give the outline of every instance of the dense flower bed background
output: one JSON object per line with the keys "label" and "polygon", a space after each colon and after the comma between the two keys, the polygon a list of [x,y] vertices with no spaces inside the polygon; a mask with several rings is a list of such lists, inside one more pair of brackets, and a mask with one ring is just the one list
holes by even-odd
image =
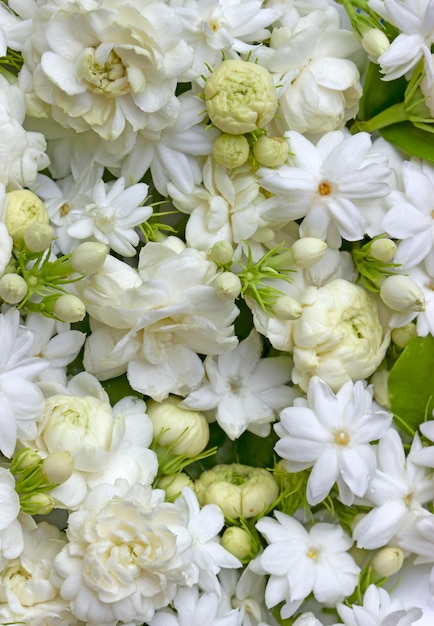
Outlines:
{"label": "dense flower bed background", "polygon": [[434,153],[432,141],[434,106],[434,0],[88,0],[3,0],[0,6],[0,624],[116,626],[403,626],[433,623],[434,483]]}

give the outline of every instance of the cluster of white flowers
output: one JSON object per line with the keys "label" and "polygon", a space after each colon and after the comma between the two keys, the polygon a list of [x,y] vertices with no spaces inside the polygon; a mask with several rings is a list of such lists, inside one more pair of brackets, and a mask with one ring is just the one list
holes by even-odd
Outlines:
{"label": "cluster of white flowers", "polygon": [[434,170],[431,140],[434,121],[434,0],[3,0],[0,13],[0,623],[51,626],[401,626],[433,624],[434,564]]}

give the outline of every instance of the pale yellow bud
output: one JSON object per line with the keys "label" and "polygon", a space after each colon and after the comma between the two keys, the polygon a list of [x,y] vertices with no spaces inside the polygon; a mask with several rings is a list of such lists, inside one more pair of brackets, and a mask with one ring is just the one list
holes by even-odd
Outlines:
{"label": "pale yellow bud", "polygon": [[278,104],[276,90],[271,74],[266,68],[258,64],[237,59],[228,59],[221,62],[207,79],[204,90],[207,112],[213,124],[223,132],[237,135],[252,132],[263,127],[271,121],[276,111]]}
{"label": "pale yellow bud", "polygon": [[294,298],[288,295],[281,295],[275,302],[272,306],[272,312],[275,318],[281,320],[295,320],[300,318],[302,314],[302,308],[299,302]]}
{"label": "pale yellow bud", "polygon": [[10,274],[4,274],[0,279],[0,296],[7,304],[17,304],[27,295],[28,289],[26,281],[20,276],[11,272]]}
{"label": "pale yellow bud", "polygon": [[214,141],[212,155],[217,162],[227,168],[231,169],[242,166],[248,159],[250,151],[248,142],[244,135],[235,135],[224,133]]}
{"label": "pale yellow bud", "polygon": [[208,443],[210,434],[208,423],[204,415],[200,412],[178,407],[182,399],[171,396],[161,402],[151,401],[147,404],[147,413],[152,422],[153,426],[154,438],[158,438],[158,444],[164,447],[170,447],[171,454],[178,455],[183,455],[189,458],[195,457],[203,451]]}
{"label": "pale yellow bud", "polygon": [[21,498],[21,507],[23,511],[32,515],[46,515],[52,511],[54,504],[53,498],[45,493],[39,492],[30,495],[26,495]]}
{"label": "pale yellow bud", "polygon": [[363,48],[368,55],[376,59],[380,56],[389,48],[390,44],[389,40],[385,33],[376,28],[371,28],[373,29],[368,30],[363,34],[361,42]]}
{"label": "pale yellow bud", "polygon": [[226,529],[223,534],[221,540],[221,545],[238,559],[243,560],[247,558],[252,549],[252,544],[250,535],[243,528],[232,526]]}
{"label": "pale yellow bud", "polygon": [[34,223],[48,224],[49,220],[45,206],[38,196],[32,192],[27,190],[17,190],[6,193],[7,202],[5,223],[9,233],[15,243],[21,241],[28,226]]}
{"label": "pale yellow bud", "polygon": [[392,260],[396,253],[397,247],[394,241],[388,238],[380,238],[373,241],[369,249],[369,255],[376,260],[384,262],[388,262]]}
{"label": "pale yellow bud", "polygon": [[31,252],[38,253],[42,252],[48,249],[54,238],[54,232],[52,227],[48,224],[36,222],[29,225],[26,229],[23,236],[25,245]]}
{"label": "pale yellow bud", "polygon": [[237,298],[240,294],[242,286],[239,277],[235,274],[231,272],[224,272],[217,275],[214,282],[214,286],[217,296],[223,300],[232,300]]}
{"label": "pale yellow bud", "polygon": [[57,451],[50,454],[43,460],[42,468],[48,482],[54,484],[60,484],[66,482],[72,475],[74,468],[74,461],[70,452],[66,451]]}
{"label": "pale yellow bud", "polygon": [[199,502],[202,506],[212,503],[219,505],[226,517],[236,519],[240,517],[248,518],[255,517],[263,513],[276,499],[279,493],[279,488],[271,473],[264,469],[238,464],[218,465],[205,472],[195,481],[194,488]]}
{"label": "pale yellow bud", "polygon": [[411,323],[399,328],[394,328],[391,333],[391,338],[394,343],[399,347],[403,349],[407,346],[409,342],[417,336],[417,330],[415,324]]}
{"label": "pale yellow bud", "polygon": [[425,300],[423,291],[413,280],[406,276],[402,275],[393,275],[387,277],[382,284],[380,290],[380,296],[384,303],[390,308],[395,311],[401,312],[422,311],[425,309]]}
{"label": "pale yellow bud", "polygon": [[370,381],[373,386],[374,390],[374,397],[377,402],[386,409],[390,409],[390,400],[388,388],[388,380],[390,372],[386,369],[376,370],[372,376]]}
{"label": "pale yellow bud", "polygon": [[381,577],[388,577],[393,575],[400,571],[404,561],[404,555],[402,550],[398,547],[385,547],[378,551],[374,557],[371,564],[374,571]]}
{"label": "pale yellow bud", "polygon": [[77,246],[71,255],[70,262],[73,270],[83,275],[91,275],[99,272],[102,268],[106,259],[109,249],[105,244],[97,242],[84,242]]}
{"label": "pale yellow bud", "polygon": [[208,254],[209,259],[219,265],[226,265],[232,261],[234,252],[233,247],[230,242],[222,240],[215,243],[209,251]]}
{"label": "pale yellow bud", "polygon": [[253,153],[257,161],[262,165],[268,167],[276,167],[286,162],[289,153],[288,144],[285,139],[276,137],[270,137],[262,134],[255,143],[253,147]]}
{"label": "pale yellow bud", "polygon": [[292,247],[294,262],[299,268],[309,268],[321,259],[326,251],[327,247],[327,243],[320,239],[312,237],[304,237],[295,242]]}
{"label": "pale yellow bud", "polygon": [[181,472],[177,474],[162,476],[158,481],[158,488],[163,489],[166,493],[166,498],[169,500],[173,500],[181,494],[183,488],[187,486],[191,487],[193,484],[193,482],[187,474]]}
{"label": "pale yellow bud", "polygon": [[66,294],[60,296],[56,301],[54,306],[53,313],[59,320],[70,323],[79,322],[86,316],[86,309],[84,303],[79,298],[72,294]]}

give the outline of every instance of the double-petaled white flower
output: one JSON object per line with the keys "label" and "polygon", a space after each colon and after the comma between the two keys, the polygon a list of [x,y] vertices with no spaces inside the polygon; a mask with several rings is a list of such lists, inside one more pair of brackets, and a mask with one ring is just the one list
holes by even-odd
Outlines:
{"label": "double-petaled white flower", "polygon": [[381,438],[387,432],[392,420],[392,415],[379,407],[373,400],[372,388],[367,388],[362,381],[345,383],[336,394],[319,377],[313,377],[309,384],[306,400],[299,398],[295,399],[294,406],[284,409],[280,416],[281,420],[273,427],[281,439],[275,445],[276,452],[287,461],[287,470],[292,471],[300,471],[312,466],[307,485],[307,501],[314,506],[326,498],[335,481],[338,485],[340,498],[346,505],[351,505],[355,496],[363,496],[368,488],[369,480],[376,466],[376,454],[370,442]]}
{"label": "double-petaled white flower", "polygon": [[[155,123],[158,129],[160,109],[176,113],[177,107],[175,92],[177,83],[190,67],[193,59],[192,51],[183,38],[182,23],[172,7],[158,0],[144,0],[124,6],[113,0],[102,3],[76,1],[66,3],[54,2],[35,8],[31,33],[22,48],[24,63],[20,79],[40,112],[45,115],[49,112],[53,119],[65,127],[80,132],[91,130],[107,141],[116,140],[128,126],[133,132]],[[166,126],[174,117],[169,115]]]}
{"label": "double-petaled white flower", "polygon": [[190,574],[192,536],[186,526],[186,519],[182,510],[174,504],[164,502],[164,492],[137,484],[130,488],[126,481],[118,480],[115,485],[101,484],[91,492],[81,508],[69,516],[67,534],[69,542],[60,552],[54,562],[55,573],[60,578],[60,595],[70,602],[70,609],[77,619],[90,623],[114,625],[119,621],[138,625],[153,618],[155,610],[165,606],[173,599],[179,585],[187,584]]}

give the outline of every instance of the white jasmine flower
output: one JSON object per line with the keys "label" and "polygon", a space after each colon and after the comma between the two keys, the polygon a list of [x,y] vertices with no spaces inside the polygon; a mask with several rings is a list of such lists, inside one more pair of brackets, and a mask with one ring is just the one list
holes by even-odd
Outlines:
{"label": "white jasmine flower", "polygon": [[408,274],[411,278],[422,290],[424,297],[424,310],[417,313],[416,321],[417,335],[421,337],[426,337],[429,333],[434,334],[434,271],[429,272],[421,265],[408,269]]}
{"label": "white jasmine flower", "polygon": [[284,601],[280,616],[285,619],[294,614],[308,595],[312,592],[317,602],[334,604],[353,592],[358,582],[359,568],[347,551],[352,546],[352,539],[337,525],[326,523],[316,523],[309,532],[297,521],[288,515],[276,510],[275,514],[276,520],[266,516],[257,522],[256,527],[265,537],[268,545],[259,557],[260,565],[266,573],[270,574],[265,593],[266,607],[271,608]]}
{"label": "white jasmine flower", "polygon": [[168,184],[168,192],[175,207],[181,211],[190,215],[186,227],[186,241],[197,249],[206,250],[219,241],[223,240],[236,243],[254,238],[256,233],[264,224],[262,214],[269,203],[260,188],[258,178],[251,172],[250,167],[242,168],[232,171],[228,170],[213,159],[208,158],[203,169],[203,182],[188,193],[184,193],[173,184]]}
{"label": "white jasmine flower", "polygon": [[48,363],[48,367],[39,374],[38,380],[48,380],[66,385],[66,366],[70,364],[76,358],[82,347],[86,337],[85,333],[75,330],[70,330],[70,324],[60,322],[37,313],[28,313],[25,322],[25,326],[33,333],[34,339],[31,354],[35,356],[38,355],[45,359]]}
{"label": "white jasmine flower", "polygon": [[319,375],[335,392],[347,381],[367,378],[375,371],[383,359],[390,341],[390,332],[382,327],[378,315],[377,305],[371,294],[362,287],[342,279],[336,279],[318,288],[311,287],[306,289],[299,300],[303,308],[302,316],[293,323],[293,348],[294,368],[292,374],[292,380],[306,390],[310,376]]}
{"label": "white jasmine flower", "polygon": [[136,252],[135,246],[139,243],[139,234],[133,229],[149,218],[152,213],[152,207],[142,205],[148,194],[148,186],[140,182],[125,189],[125,181],[122,177],[111,183],[106,183],[102,180],[103,168],[95,166],[89,170],[85,168],[77,180],[70,176],[56,184],[47,177],[40,177],[38,192],[45,201],[47,210],[59,240],[58,245],[62,253],[66,254],[72,252],[79,241],[83,240],[100,242],[108,245],[116,252],[125,256],[133,256]]}
{"label": "white jasmine flower", "polygon": [[187,584],[189,577],[192,538],[185,525],[185,518],[181,509],[175,505],[164,501],[164,491],[155,490],[136,483],[132,488],[124,481],[118,480],[115,485],[101,484],[92,490],[79,510],[69,515],[67,534],[69,542],[60,552],[54,562],[55,573],[61,578],[60,594],[64,599],[69,600],[71,612],[80,620],[93,623],[115,625],[119,620],[125,623],[140,624],[151,620],[156,610],[168,605],[173,599],[179,585]]}
{"label": "white jasmine flower", "polygon": [[20,512],[20,502],[19,497],[15,489],[15,478],[9,470],[0,466],[0,493],[1,509],[0,532],[0,566],[5,566],[4,559],[13,559],[19,556],[23,548],[23,531],[18,517]]}
{"label": "white jasmine flower", "polygon": [[340,498],[345,505],[352,505],[355,496],[363,496],[367,490],[369,481],[376,466],[375,450],[368,443],[382,437],[391,425],[392,415],[379,407],[373,400],[373,388],[368,387],[361,381],[345,383],[336,394],[319,377],[313,377],[310,381],[307,392],[307,399],[295,398],[293,406],[283,410],[280,415],[280,421],[273,427],[281,439],[275,445],[276,452],[287,461],[286,467],[288,471],[300,471],[312,466],[307,485],[307,500],[312,505],[318,504],[326,498],[335,482],[337,482]]}
{"label": "white jasmine flower", "polygon": [[366,133],[358,133],[351,137],[343,131],[336,131],[327,133],[321,137],[316,146],[298,132],[290,131],[285,134],[289,142],[290,155],[287,164],[274,169],[262,168],[258,170],[261,185],[284,200],[277,208],[273,207],[265,212],[264,220],[280,222],[304,218],[300,228],[300,237],[315,237],[325,240],[331,247],[340,248],[341,237],[349,241],[362,239],[366,229],[366,222],[363,212],[363,205],[366,201],[380,198],[389,194],[387,158],[380,153],[373,153],[371,149],[371,137]]}
{"label": "white jasmine flower", "polygon": [[405,197],[390,208],[383,220],[383,227],[386,233],[400,240],[394,262],[401,264],[404,270],[423,262],[430,273],[434,273],[434,220],[433,216],[434,204],[433,198],[434,190],[434,167],[426,163],[421,165],[415,162],[405,162],[402,166],[402,171]]}
{"label": "white jasmine flower", "polygon": [[0,335],[2,339],[2,349],[0,353],[0,450],[6,457],[11,457],[14,451],[17,439],[31,440],[36,434],[36,421],[42,412],[44,405],[42,393],[33,381],[47,366],[47,361],[38,357],[31,357],[27,356],[31,350],[33,342],[33,336],[31,332],[20,325],[20,316],[18,311],[11,308],[8,312],[0,315]]}
{"label": "white jasmine flower", "polygon": [[149,622],[149,626],[239,626],[239,617],[237,609],[233,609],[226,613],[220,616],[220,609],[221,597],[216,593],[207,592],[201,593],[196,585],[190,588],[186,587],[179,588],[173,601],[173,609],[169,608],[164,608],[156,612],[154,616]]}
{"label": "white jasmine flower", "polygon": [[415,516],[419,516],[423,504],[430,501],[434,498],[434,485],[426,468],[416,465],[414,458],[421,448],[421,441],[416,433],[409,453],[406,459],[399,434],[394,430],[390,429],[380,440],[377,450],[378,464],[365,496],[366,500],[375,507],[354,526],[353,536],[357,543],[358,547],[372,549],[382,547],[395,538],[399,545],[400,533],[409,524],[413,523]]}
{"label": "white jasmine flower", "polygon": [[422,57],[425,61],[425,70],[432,82],[434,71],[431,55],[431,46],[434,42],[434,3],[430,0],[414,0],[410,2],[399,0],[368,0],[368,6],[388,22],[397,27],[400,32],[396,38],[392,41],[390,47],[377,59],[384,74],[384,80],[394,80],[406,74],[415,67]]}
{"label": "white jasmine flower", "polygon": [[263,0],[243,0],[242,11],[240,11],[239,0],[170,0],[169,4],[175,7],[176,12],[182,20],[185,38],[194,51],[194,61],[190,73],[194,79],[204,73],[206,65],[211,67],[217,64],[222,58],[221,52],[234,51],[240,53],[246,53],[255,47],[251,44],[256,44],[268,38],[270,34],[267,28],[277,16],[273,9],[263,6]]}
{"label": "white jasmine flower", "polygon": [[270,40],[270,48],[265,51],[261,49],[257,51],[258,56],[275,77],[276,82],[282,86],[279,90],[279,106],[276,124],[281,132],[289,129],[304,133],[322,133],[343,128],[346,122],[355,116],[362,91],[359,71],[355,63],[351,59],[359,49],[359,45],[352,33],[341,28],[339,15],[335,8],[329,6],[324,10],[313,10],[307,16],[288,18],[284,26],[274,28]]}
{"label": "white jasmine flower", "polygon": [[186,525],[192,537],[192,550],[191,563],[195,573],[194,577],[200,589],[219,594],[220,586],[217,576],[221,569],[232,568],[240,568],[242,565],[239,560],[225,549],[220,542],[219,532],[223,529],[225,523],[224,516],[219,506],[215,504],[207,504],[201,508],[193,489],[186,487],[182,490],[182,494],[174,503],[183,510],[186,516]]}
{"label": "white jasmine flower", "polygon": [[[85,347],[85,368],[97,371],[100,378],[111,377],[111,368],[123,365],[132,387],[159,402],[170,394],[185,395],[200,383],[204,373],[203,366],[198,354],[219,354],[231,349],[237,342],[231,325],[239,311],[232,302],[225,302],[218,297],[212,285],[217,268],[195,249],[185,247],[181,240],[171,236],[162,243],[149,243],[142,248],[139,261],[139,275],[143,284],[130,292],[136,318],[129,330],[118,338],[98,329],[88,338]],[[98,317],[100,307],[96,307],[89,312]],[[110,321],[103,312],[105,321]],[[87,300],[85,292],[82,299]]]}
{"label": "white jasmine flower", "polygon": [[65,127],[80,132],[91,129],[107,141],[116,140],[127,126],[136,131],[152,124],[155,114],[166,107],[176,110],[175,90],[177,82],[192,63],[192,51],[182,37],[182,23],[174,10],[163,2],[152,0],[142,0],[125,8],[112,0],[103,3],[82,3],[78,1],[67,3],[53,3],[47,11],[43,5],[35,10],[31,36],[22,48],[24,63],[20,79],[30,83],[29,91],[50,113],[53,119]]}
{"label": "white jasmine flower", "polygon": [[50,494],[60,506],[74,510],[78,508],[93,487],[101,483],[114,483],[119,477],[133,484],[140,481],[144,485],[150,484],[155,477],[158,463],[155,453],[148,449],[152,441],[152,425],[145,413],[146,407],[145,403],[137,398],[125,397],[112,408],[107,395],[98,381],[90,373],[82,372],[71,379],[66,387],[47,381],[40,384],[46,396],[45,408],[38,423],[37,434],[33,441],[27,443],[36,449],[42,457],[61,451],[69,452],[73,460],[74,468],[71,476],[67,481],[53,489]]}
{"label": "white jasmine flower", "polygon": [[33,626],[74,626],[78,623],[69,610],[69,603],[60,597],[57,579],[52,570],[54,560],[66,543],[64,535],[55,526],[42,522],[35,528],[24,531],[24,539],[23,550],[20,556],[8,562],[0,573],[0,620],[4,623],[24,623]]}
{"label": "white jasmine flower", "polygon": [[35,182],[38,171],[43,169],[49,165],[49,159],[46,153],[46,141],[42,133],[28,131],[23,128],[23,124],[26,112],[26,96],[15,82],[10,82],[1,74],[0,79],[0,183],[7,185],[20,185],[29,187]]}
{"label": "white jasmine flower", "polygon": [[420,619],[422,615],[421,609],[415,607],[407,608],[398,599],[392,600],[386,590],[371,583],[364,594],[362,607],[354,603],[352,607],[342,604],[338,604],[337,609],[340,617],[343,621],[345,626],[377,626],[410,626]]}
{"label": "white jasmine flower", "polygon": [[[222,595],[220,612],[228,611],[233,607],[237,609],[239,626],[265,626],[265,622],[272,620],[271,616],[267,610],[264,599],[266,580],[266,576],[262,574],[257,574],[248,563],[248,566],[241,572],[226,570],[222,570],[219,576],[221,583]],[[274,620],[269,623],[275,624]]]}
{"label": "white jasmine flower", "polygon": [[270,423],[275,420],[276,411],[291,403],[297,392],[284,384],[290,379],[292,360],[288,357],[273,357],[261,359],[262,343],[260,335],[254,329],[245,340],[241,341],[234,350],[219,356],[207,357],[204,363],[206,377],[199,387],[184,399],[181,406],[207,411],[214,410],[217,422],[231,440],[237,439],[246,430],[263,437],[270,433]]}

